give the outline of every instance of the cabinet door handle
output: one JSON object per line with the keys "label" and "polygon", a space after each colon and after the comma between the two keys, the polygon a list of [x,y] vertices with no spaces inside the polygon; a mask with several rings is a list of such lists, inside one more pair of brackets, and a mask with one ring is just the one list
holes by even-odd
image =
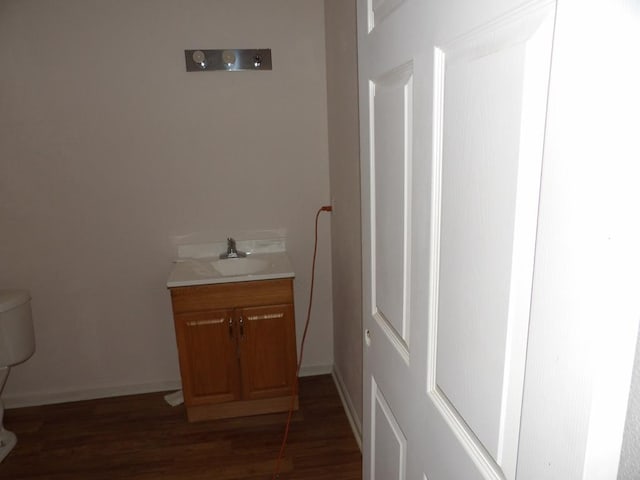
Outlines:
{"label": "cabinet door handle", "polygon": [[272,314],[268,314],[256,315],[248,316],[247,319],[249,321],[255,321],[273,319],[279,319],[284,317],[284,313],[270,313]]}
{"label": "cabinet door handle", "polygon": [[240,330],[240,334],[241,338],[244,338],[244,320],[242,316],[240,316],[239,320]]}
{"label": "cabinet door handle", "polygon": [[199,326],[217,324],[224,322],[224,321],[223,317],[219,319],[212,319],[196,321],[192,321],[186,322],[187,326]]}
{"label": "cabinet door handle", "polygon": [[232,339],[233,337],[233,319],[231,318],[230,317],[228,321],[229,331],[229,335]]}

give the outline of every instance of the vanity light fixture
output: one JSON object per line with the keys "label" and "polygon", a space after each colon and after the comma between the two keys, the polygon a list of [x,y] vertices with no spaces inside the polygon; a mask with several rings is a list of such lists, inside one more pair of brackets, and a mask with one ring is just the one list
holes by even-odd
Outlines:
{"label": "vanity light fixture", "polygon": [[185,50],[186,72],[205,71],[213,71],[217,70],[230,71],[272,70],[271,49],[223,49],[213,50],[200,49],[196,50]]}

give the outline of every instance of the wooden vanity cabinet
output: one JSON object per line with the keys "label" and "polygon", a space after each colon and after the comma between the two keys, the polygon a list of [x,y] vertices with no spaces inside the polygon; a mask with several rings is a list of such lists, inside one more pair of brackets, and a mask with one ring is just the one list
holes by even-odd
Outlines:
{"label": "wooden vanity cabinet", "polygon": [[[188,420],[193,421],[285,411],[290,408],[295,380],[297,363],[293,301],[293,279],[283,279],[178,287],[170,288],[171,293],[183,391]],[[297,392],[295,392],[294,405],[298,408]]]}

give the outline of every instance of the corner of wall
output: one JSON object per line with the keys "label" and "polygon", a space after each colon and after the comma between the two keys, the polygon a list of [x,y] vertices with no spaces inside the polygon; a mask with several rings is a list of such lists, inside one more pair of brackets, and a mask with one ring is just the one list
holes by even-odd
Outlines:
{"label": "corner of wall", "polygon": [[626,419],[625,428],[618,474],[618,480],[637,480],[640,476],[640,334],[639,332],[636,350],[632,380]]}

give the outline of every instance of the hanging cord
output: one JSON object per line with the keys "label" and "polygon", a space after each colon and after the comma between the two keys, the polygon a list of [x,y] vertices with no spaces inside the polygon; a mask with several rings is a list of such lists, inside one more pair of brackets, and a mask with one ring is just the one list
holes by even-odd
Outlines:
{"label": "hanging cord", "polygon": [[291,422],[295,406],[296,391],[298,390],[298,378],[302,362],[306,337],[310,322],[312,305],[314,288],[315,273],[315,269],[318,241],[318,220],[321,212],[324,211],[332,212],[332,206],[323,206],[317,211],[315,219],[315,236],[311,275],[311,281],[307,315],[301,343],[300,352],[294,382],[292,387],[291,400],[287,421],[279,454],[276,461],[275,469],[272,476],[272,480],[276,480],[279,476],[280,469],[288,437]]}

